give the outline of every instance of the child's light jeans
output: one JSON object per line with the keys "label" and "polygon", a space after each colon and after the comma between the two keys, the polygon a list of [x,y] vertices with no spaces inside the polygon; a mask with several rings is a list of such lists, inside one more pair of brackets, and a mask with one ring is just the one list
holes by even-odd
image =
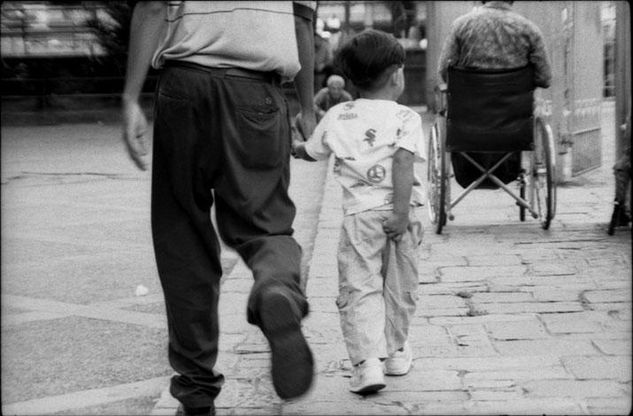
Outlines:
{"label": "child's light jeans", "polygon": [[339,272],[339,295],[336,302],[339,309],[342,331],[351,362],[355,365],[368,358],[385,358],[403,346],[408,337],[409,326],[415,311],[417,298],[419,248],[423,232],[422,225],[412,208],[410,215],[410,224],[401,241],[395,242],[387,238],[382,224],[392,213],[388,210],[370,210],[344,217],[339,244],[338,260]]}

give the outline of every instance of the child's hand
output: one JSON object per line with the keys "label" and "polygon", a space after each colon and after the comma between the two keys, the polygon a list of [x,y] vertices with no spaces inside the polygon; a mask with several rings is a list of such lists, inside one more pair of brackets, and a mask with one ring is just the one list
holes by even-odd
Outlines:
{"label": "child's hand", "polygon": [[392,213],[388,219],[383,222],[383,229],[389,238],[394,241],[398,242],[402,239],[402,235],[406,232],[409,222],[409,218],[408,214],[402,213]]}

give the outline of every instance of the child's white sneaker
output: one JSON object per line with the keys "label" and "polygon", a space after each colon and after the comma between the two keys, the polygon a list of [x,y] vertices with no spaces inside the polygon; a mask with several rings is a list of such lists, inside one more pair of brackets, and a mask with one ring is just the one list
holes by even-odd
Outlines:
{"label": "child's white sneaker", "polygon": [[385,387],[382,362],[377,358],[370,358],[352,368],[352,376],[350,384],[350,391],[361,395],[373,393]]}
{"label": "child's white sneaker", "polygon": [[404,346],[399,350],[395,352],[386,359],[385,364],[385,374],[391,376],[399,376],[407,374],[410,370],[412,365],[412,352],[408,342],[405,342]]}

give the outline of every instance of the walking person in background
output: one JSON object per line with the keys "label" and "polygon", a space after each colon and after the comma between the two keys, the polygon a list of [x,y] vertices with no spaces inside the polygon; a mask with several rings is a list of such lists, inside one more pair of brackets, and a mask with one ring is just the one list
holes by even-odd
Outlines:
{"label": "walking person in background", "polygon": [[345,80],[340,75],[331,75],[327,80],[327,86],[321,89],[315,94],[314,101],[314,109],[318,122],[330,108],[342,102],[352,101],[353,99],[349,92],[345,91]]}
{"label": "walking person in background", "polygon": [[214,414],[214,400],[220,392],[225,377],[216,370],[219,329],[218,305],[221,273],[220,245],[210,218],[211,205],[215,202],[219,235],[225,242],[236,250],[253,272],[254,280],[247,306],[247,321],[260,327],[270,344],[272,360],[272,381],[277,394],[284,399],[300,396],[310,388],[313,377],[313,357],[301,330],[301,320],[308,314],[308,303],[300,285],[301,248],[292,236],[295,207],[288,195],[289,176],[290,136],[288,109],[280,87],[281,81],[294,79],[302,111],[301,128],[311,133],[316,123],[313,108],[313,77],[314,49],[312,24],[315,2],[172,2],[137,2],[132,17],[128,68],[123,96],[123,137],[131,158],[141,170],[147,168],[147,122],[139,104],[139,95],[150,64],[161,71],[155,98],[151,210],[152,233],[157,266],[165,298],[169,336],[169,362],[178,374],[171,379],[170,392],[181,404],[179,412],[186,415]]}
{"label": "walking person in background", "polygon": [[294,141],[295,155],[306,160],[321,160],[335,154],[335,174],[344,191],[343,207],[344,217],[338,251],[339,295],[337,299],[343,335],[352,365],[351,391],[360,394],[373,393],[385,387],[384,375],[403,375],[408,373],[412,364],[412,350],[408,339],[409,327],[415,311],[418,285],[418,248],[421,242],[422,226],[414,211],[425,200],[420,181],[414,170],[415,157],[426,158],[421,118],[416,112],[395,102],[403,92],[405,51],[393,36],[374,30],[367,30],[354,37],[342,47],[337,59],[345,75],[359,91],[360,98],[331,107],[307,142]]}

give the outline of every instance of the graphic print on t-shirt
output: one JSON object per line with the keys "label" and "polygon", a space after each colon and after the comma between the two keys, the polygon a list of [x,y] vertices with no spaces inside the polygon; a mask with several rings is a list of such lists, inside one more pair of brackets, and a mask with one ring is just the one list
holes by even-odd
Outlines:
{"label": "graphic print on t-shirt", "polygon": [[362,140],[365,141],[372,147],[374,146],[374,142],[376,139],[376,130],[372,128],[369,128],[365,133],[365,138]]}
{"label": "graphic print on t-shirt", "polygon": [[371,167],[370,167],[367,172],[367,177],[371,183],[379,183],[383,181],[386,175],[386,168],[381,165],[375,165]]}

